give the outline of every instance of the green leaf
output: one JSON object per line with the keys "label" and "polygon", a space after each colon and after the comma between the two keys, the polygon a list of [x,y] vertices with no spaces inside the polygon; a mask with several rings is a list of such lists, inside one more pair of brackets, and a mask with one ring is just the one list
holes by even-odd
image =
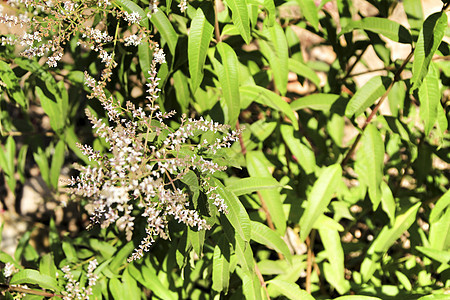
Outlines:
{"label": "green leaf", "polygon": [[209,45],[214,28],[207,20],[202,8],[198,8],[196,14],[191,23],[191,25],[188,40],[188,56],[189,70],[191,78],[191,85],[192,91],[194,94],[196,90],[200,85],[203,78],[203,69]]}
{"label": "green leaf", "polygon": [[54,262],[54,259],[51,253],[47,253],[46,255],[42,256],[42,257],[39,264],[39,270],[42,275],[46,275],[53,278],[56,278],[57,270],[56,266]]}
{"label": "green leaf", "polygon": [[304,290],[300,289],[299,285],[298,285],[294,283],[283,280],[277,279],[273,279],[267,282],[269,286],[268,287],[269,291],[274,290],[281,294],[289,299],[296,300],[314,300],[314,297],[313,297]]}
{"label": "green leaf", "polygon": [[377,297],[368,296],[354,295],[346,295],[348,296],[343,296],[333,299],[336,300],[383,300]]}
{"label": "green leaf", "polygon": [[90,247],[94,250],[99,252],[105,259],[112,257],[116,251],[116,247],[113,246],[107,242],[96,239],[90,239],[89,242]]}
{"label": "green leaf", "polygon": [[[109,281],[109,290],[114,299],[126,299],[128,295],[128,291],[124,290],[126,289],[125,288],[122,283],[118,278],[111,278]],[[125,291],[127,292],[127,294],[126,296]]]}
{"label": "green leaf", "polygon": [[67,241],[63,241],[62,244],[62,248],[68,262],[76,262],[78,259],[76,250],[73,244]]}
{"label": "green leaf", "polygon": [[109,264],[109,268],[112,272],[116,274],[117,272],[118,274],[121,269],[119,268],[126,263],[125,262],[130,255],[133,251],[134,249],[134,245],[132,241],[131,241],[127,243],[122,247],[120,249],[117,253],[115,253],[110,263]]}
{"label": "green leaf", "polygon": [[252,86],[242,86],[239,88],[241,95],[241,109],[246,109],[251,102],[256,102],[261,104],[266,105],[271,108],[284,113],[292,122],[292,124],[297,131],[298,129],[298,122],[293,111],[289,105],[280,96],[273,92],[269,90],[259,86]]}
{"label": "green leaf", "polygon": [[227,189],[232,192],[237,196],[240,196],[246,194],[250,194],[259,190],[272,189],[286,187],[280,184],[277,180],[272,177],[246,177],[248,178],[243,178],[232,182],[231,184],[227,185]]}
{"label": "green leaf", "polygon": [[[25,167],[27,156],[28,149],[28,145],[26,144],[20,147],[19,153],[17,157],[17,171],[19,174],[21,182],[24,183],[26,178],[25,175],[26,177],[25,171],[26,173]],[[0,165],[1,167],[1,163]]]}
{"label": "green leaf", "polygon": [[314,0],[296,0],[299,5],[304,18],[308,21],[309,21],[316,31],[320,30],[319,29],[318,24],[319,26],[319,14],[316,6],[314,2]]}
{"label": "green leaf", "polygon": [[430,224],[429,236],[430,246],[437,250],[448,250],[450,247],[450,209],[447,209],[442,217],[437,221]]}
{"label": "green leaf", "polygon": [[310,174],[314,172],[316,165],[315,155],[313,151],[307,146],[300,142],[300,139],[294,136],[294,129],[292,126],[283,124],[280,128],[281,133],[283,138],[292,154],[294,155],[297,161],[302,167],[306,174]]}
{"label": "green leaf", "polygon": [[[283,205],[280,194],[277,190],[262,190],[259,192],[266,205],[277,231],[280,235],[284,235],[286,228],[286,217],[283,209]],[[270,172],[269,173],[267,160],[262,152],[250,151],[247,155],[246,159],[248,171],[251,177],[264,177],[273,178]]]}
{"label": "green leaf", "polygon": [[50,182],[50,179],[48,161],[47,157],[44,151],[39,147],[36,152],[33,153],[33,157],[39,168],[42,177],[48,186],[52,186]]}
{"label": "green leaf", "polygon": [[289,71],[293,72],[297,74],[310,80],[316,87],[320,87],[320,79],[316,73],[311,68],[304,64],[294,59],[290,58],[288,61],[289,67]]}
{"label": "green leaf", "polygon": [[288,76],[289,70],[289,60],[288,45],[285,34],[281,26],[276,22],[273,27],[265,28],[262,33],[266,39],[260,39],[258,40],[261,51],[269,63],[273,74],[276,87],[281,95],[285,95],[287,91]]}
{"label": "green leaf", "polygon": [[200,230],[200,231],[189,228],[188,229],[188,240],[189,242],[192,246],[196,254],[200,257],[202,257],[203,251],[203,247],[205,240],[205,235],[206,231],[204,230]]}
{"label": "green leaf", "polygon": [[225,113],[227,123],[234,127],[238,118],[240,110],[239,78],[238,69],[238,61],[235,51],[228,44],[221,42],[216,47],[216,55],[220,53],[221,63],[214,56],[212,60],[214,68],[218,76],[226,106]]}
{"label": "green leaf", "polygon": [[140,270],[136,268],[133,264],[129,264],[127,268],[130,274],[140,283],[148,289],[152,291],[156,296],[162,299],[174,300],[178,299],[177,294],[173,292],[165,285],[161,281],[158,277],[154,268],[145,265],[141,266]]}
{"label": "green leaf", "polygon": [[425,126],[424,131],[425,135],[428,136],[437,120],[438,108],[440,104],[441,93],[439,87],[439,73],[435,65],[431,63],[427,74],[424,78],[422,83],[419,88],[418,93],[420,104],[420,109],[419,114],[420,118],[424,121]]}
{"label": "green leaf", "polygon": [[275,5],[273,0],[264,0],[263,5],[267,12],[268,17],[267,20],[267,25],[270,27],[274,25],[275,24],[276,16],[276,10]]}
{"label": "green leaf", "polygon": [[141,299],[141,290],[138,286],[136,281],[130,274],[128,270],[129,269],[125,269],[122,275],[122,286],[124,289],[127,298],[132,299]]}
{"label": "green leaf", "polygon": [[334,164],[322,170],[321,174],[314,184],[310,193],[309,194],[306,208],[300,220],[300,238],[303,242],[309,234],[315,222],[326,209],[334,193],[336,192],[341,180],[342,174],[342,170],[339,164]]}
{"label": "green leaf", "polygon": [[12,69],[10,65],[2,60],[0,63],[0,80],[4,83],[6,87],[6,91],[10,100],[15,102],[21,106],[26,111],[28,107],[28,102],[26,98],[22,88],[20,87],[19,80],[16,76]]}
{"label": "green leaf", "polygon": [[225,238],[222,236],[217,244],[214,249],[213,259],[212,274],[212,289],[216,291],[216,292],[220,292],[224,291],[226,294],[228,289],[230,277],[230,250],[229,245]]}
{"label": "green leaf", "polygon": [[382,209],[385,211],[389,218],[391,226],[392,224],[393,226],[395,219],[395,217],[396,203],[391,190],[389,186],[386,182],[382,181],[381,182],[381,199]]}
{"label": "green leaf", "polygon": [[334,103],[339,99],[340,95],[317,93],[319,94],[314,94],[302,97],[294,101],[290,105],[292,110],[297,111],[306,108],[322,111],[329,111]]}
{"label": "green leaf", "polygon": [[419,246],[416,246],[415,248],[427,256],[435,260],[444,264],[448,264],[450,261],[450,251],[438,250],[431,248]]}
{"label": "green leaf", "polygon": [[31,269],[22,270],[12,276],[10,283],[16,285],[23,284],[34,284],[39,285],[41,288],[50,289],[58,292],[62,290],[58,285],[57,281],[53,278],[47,275],[41,274],[39,271]]}
{"label": "green leaf", "polygon": [[166,42],[172,55],[174,55],[178,39],[178,36],[171,23],[165,14],[162,10],[158,10],[156,13],[152,14],[151,18],[150,19],[151,22],[156,28],[161,35],[161,36]]}
{"label": "green leaf", "polygon": [[0,148],[0,166],[7,176],[13,177],[15,172],[14,164],[14,160],[16,152],[16,145],[13,137],[12,136],[8,136],[8,137],[5,144],[5,149]]}
{"label": "green leaf", "polygon": [[138,57],[140,66],[145,77],[145,78],[149,78],[149,73],[151,69],[152,55],[152,51],[148,42],[144,40],[138,45]]}
{"label": "green leaf", "polygon": [[242,288],[244,295],[245,299],[259,300],[262,299],[262,288],[258,278],[255,272],[236,268],[238,276],[242,279]]}
{"label": "green leaf", "polygon": [[[350,285],[345,278],[344,253],[341,242],[339,232],[335,230],[323,228],[319,228],[319,232],[323,247],[324,246],[329,264],[324,265],[325,276],[328,282],[335,287],[340,294],[344,294],[350,289]],[[330,273],[328,269],[332,270]]]}
{"label": "green leaf", "polygon": [[394,224],[392,227],[386,226],[382,229],[380,233],[375,240],[368,249],[366,258],[363,261],[361,268],[361,273],[364,283],[371,279],[376,269],[377,262],[388,250],[403,233],[413,224],[416,219],[416,215],[421,203],[419,202],[412,206],[405,212],[397,216]]}
{"label": "green leaf", "polygon": [[411,291],[412,290],[412,286],[410,281],[407,276],[399,271],[395,271],[396,276],[399,281],[407,291]]}
{"label": "green leaf", "polygon": [[250,33],[250,21],[247,8],[247,0],[227,0],[226,2],[227,6],[231,9],[232,13],[232,19],[233,23],[239,31],[246,44],[249,44],[251,38]]}
{"label": "green leaf", "polygon": [[365,184],[368,188],[369,196],[373,205],[373,209],[375,211],[381,201],[382,196],[381,189],[381,184],[383,176],[384,162],[384,156],[385,152],[384,143],[381,134],[375,125],[369,124],[363,134],[361,141],[361,145],[357,153],[357,157],[355,165],[355,170],[359,177],[361,183]]}
{"label": "green leaf", "polygon": [[248,242],[251,237],[251,229],[250,220],[248,215],[244,207],[237,197],[226,188],[223,185],[219,180],[215,179],[214,181],[217,188],[216,191],[224,200],[226,205],[228,206],[228,214],[226,214],[226,217],[233,227],[238,235],[243,239],[241,240]]}
{"label": "green leaf", "polygon": [[377,34],[381,34],[392,40],[396,42],[403,43],[412,44],[412,38],[410,32],[405,27],[394,21],[388,19],[375,17],[366,17],[359,20],[350,22],[341,32],[340,34],[348,33],[355,29],[360,29],[367,30],[373,32]]}
{"label": "green leaf", "polygon": [[367,83],[358,89],[354,95],[350,100],[347,105],[346,109],[345,114],[349,118],[353,116],[358,117],[362,113],[369,107],[374,104],[374,102],[384,94],[392,81],[390,78],[382,76],[377,76],[371,78]]}
{"label": "green leaf", "polygon": [[175,92],[176,92],[177,100],[182,109],[186,110],[189,106],[189,101],[191,97],[190,94],[189,90],[187,77],[183,74],[181,70],[177,70],[173,75]]}
{"label": "green leaf", "polygon": [[63,140],[59,140],[59,141],[55,147],[54,152],[52,157],[52,161],[50,171],[50,180],[52,185],[54,189],[58,189],[58,184],[59,176],[61,172],[61,169],[64,163],[65,143]]}
{"label": "green leaf", "polygon": [[412,30],[413,29],[419,31],[422,25],[423,21],[423,14],[422,1],[420,0],[403,0],[403,7],[407,16],[407,19],[409,24]]}
{"label": "green leaf", "polygon": [[423,80],[427,74],[430,63],[433,56],[440,44],[444,36],[445,30],[447,27],[447,16],[445,12],[438,12],[429,16],[424,22],[418,38],[414,52],[414,57],[411,82],[412,84],[411,93],[421,85]]}
{"label": "green leaf", "polygon": [[431,211],[429,219],[429,222],[432,223],[436,222],[441,216],[442,212],[450,205],[450,190],[448,190],[445,194],[440,197]]}
{"label": "green leaf", "polygon": [[59,103],[57,102],[58,98],[56,94],[52,96],[57,99],[55,100],[50,99],[42,90],[39,86],[36,86],[36,93],[39,98],[41,105],[45,112],[50,118],[50,124],[53,130],[57,131],[63,128],[65,124],[66,119],[64,118],[64,114]]}
{"label": "green leaf", "polygon": [[290,260],[291,255],[288,247],[282,238],[274,231],[265,225],[259,222],[251,221],[251,226],[252,230],[251,235],[251,239],[259,243],[277,251],[279,253],[283,254],[286,259]]}

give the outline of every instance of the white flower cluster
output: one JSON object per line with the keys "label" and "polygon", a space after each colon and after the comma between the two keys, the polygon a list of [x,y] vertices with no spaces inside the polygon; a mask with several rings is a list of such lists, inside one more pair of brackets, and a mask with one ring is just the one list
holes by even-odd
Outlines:
{"label": "white flower cluster", "polygon": [[[239,132],[230,130],[229,126],[203,119],[195,120],[183,115],[180,126],[174,131],[163,122],[173,116],[175,112],[162,113],[154,103],[159,93],[157,73],[157,66],[165,62],[165,55],[162,49],[155,47],[147,87],[149,103],[146,110],[137,107],[131,102],[126,102],[126,108],[115,105],[112,97],[107,97],[104,91],[104,86],[86,73],[85,83],[92,89],[92,96],[99,99],[114,126],[108,126],[101,120],[86,112],[97,134],[109,143],[111,156],[103,156],[96,152],[89,146],[78,145],[85,155],[98,163],[98,167],[80,167],[80,176],[71,180],[72,192],[92,200],[87,208],[91,216],[92,224],[100,224],[103,228],[114,224],[125,233],[128,240],[132,239],[135,223],[144,221],[146,225],[146,235],[128,261],[141,258],[145,252],[149,250],[156,237],[168,239],[168,222],[172,219],[200,230],[211,228],[192,205],[187,187],[183,189],[182,179],[189,172],[195,171],[200,180],[202,190],[219,212],[227,213],[227,206],[211,184],[210,174],[227,169],[207,157],[223,148],[230,147],[232,142],[237,141]],[[203,141],[197,147],[193,142],[198,136],[211,131],[221,137],[210,143]],[[133,116],[131,120],[127,120],[127,116]]]}
{"label": "white flower cluster", "polygon": [[9,263],[6,263],[4,268],[3,269],[3,274],[5,278],[7,278],[11,277],[11,276],[19,271],[17,268],[15,268],[14,264],[12,264],[8,262]]}
{"label": "white flower cluster", "polygon": [[123,44],[126,46],[137,46],[141,43],[142,39],[143,38],[135,34],[129,36],[124,39],[125,43]]}
{"label": "white flower cluster", "polygon": [[140,22],[141,21],[141,17],[138,12],[131,12],[133,13],[124,12],[124,20],[128,22],[130,24],[135,24]]}
{"label": "white flower cluster", "polygon": [[81,284],[74,277],[71,270],[70,266],[66,265],[61,269],[64,274],[64,278],[68,281],[62,294],[64,300],[84,299],[89,300],[89,296],[92,295],[92,288],[96,283],[98,276],[94,272],[98,265],[98,263],[96,259],[89,262],[87,277],[88,277],[88,287],[81,287]]}
{"label": "white flower cluster", "polygon": [[185,12],[186,11],[188,7],[187,2],[187,0],[181,0],[179,4],[178,3],[178,7],[179,7],[181,12]]}

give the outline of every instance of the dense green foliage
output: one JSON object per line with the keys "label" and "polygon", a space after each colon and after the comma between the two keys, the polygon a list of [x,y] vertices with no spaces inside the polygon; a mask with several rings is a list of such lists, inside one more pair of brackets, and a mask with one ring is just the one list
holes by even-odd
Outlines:
{"label": "dense green foliage", "polygon": [[[163,215],[162,194],[143,204],[144,195],[127,188],[125,192],[131,208],[120,206],[118,214],[135,219],[133,232],[101,215],[91,230],[68,233],[53,220],[33,220],[48,230],[48,247],[34,249],[30,231],[21,237],[14,256],[0,252],[3,269],[0,286],[7,300],[24,292],[29,299],[59,298],[72,299],[70,283],[93,289],[90,299],[287,299],[448,299],[450,295],[450,264],[449,116],[450,55],[447,0],[427,17],[419,0],[390,1],[238,0],[155,1],[119,0],[48,2],[39,0],[8,2],[8,12],[36,18],[25,25],[35,37],[3,34],[0,58],[0,168],[6,191],[0,198],[15,198],[35,164],[56,202],[65,191],[59,178],[65,167],[77,163],[82,173],[95,167],[107,169],[120,151],[116,141],[106,140],[88,123],[85,108],[91,121],[98,118],[117,133],[129,132],[121,117],[137,121],[131,138],[141,146],[143,158],[157,165],[159,148],[164,158],[184,165],[169,175],[167,166],[158,165],[158,178],[169,194],[181,191],[190,197],[184,208],[206,221],[180,221],[175,213],[164,214],[164,232],[152,231],[155,240],[141,259],[128,260],[152,228],[151,214],[142,215],[137,211],[154,203]],[[211,129],[205,132],[197,128],[183,149],[166,147],[187,123],[185,116],[229,125],[241,139],[227,148],[213,144],[223,136]],[[105,194],[87,193],[76,199],[75,222],[86,227],[86,216]],[[77,143],[90,145],[106,157],[91,160]],[[20,25],[22,21],[9,18],[4,10],[0,15],[0,23]],[[143,108],[148,115],[140,119],[132,105]],[[205,156],[212,170],[200,170],[203,162]],[[135,171],[128,172],[124,182],[131,184]],[[164,122],[152,114],[158,105]],[[115,119],[113,108],[122,107],[120,118]],[[211,197],[227,206],[225,214]],[[395,12],[408,22],[401,23],[393,17]],[[120,183],[111,174],[112,186]],[[37,56],[49,57],[48,64]],[[130,34],[140,41],[131,43]],[[374,61],[383,67],[374,69]],[[36,54],[43,48],[46,55]]]}

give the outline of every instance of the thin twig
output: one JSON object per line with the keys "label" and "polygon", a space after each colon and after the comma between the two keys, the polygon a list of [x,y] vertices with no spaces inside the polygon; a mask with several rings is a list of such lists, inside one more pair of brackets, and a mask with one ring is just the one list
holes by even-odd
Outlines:
{"label": "thin twig", "polygon": [[[269,210],[265,201],[260,191],[257,191],[257,194],[261,202],[262,207],[267,219],[267,223],[270,229],[274,231],[275,231],[275,227],[272,220]],[[284,258],[284,257],[281,253],[277,252],[277,254],[280,260],[283,260]]]}
{"label": "thin twig", "polygon": [[256,263],[256,261],[254,265],[255,269],[255,272],[260,282],[260,283],[264,290],[266,294],[268,300],[270,300],[271,299],[269,294],[267,288],[266,282],[265,282],[263,277]]}
{"label": "thin twig", "polygon": [[312,267],[314,263],[314,256],[313,249],[315,237],[315,230],[312,230],[310,234],[306,239],[307,251],[307,260],[306,281],[306,290],[310,295],[311,293],[311,283]]}
{"label": "thin twig", "polygon": [[356,65],[360,60],[367,49],[367,47],[365,47],[358,56],[357,56],[355,61],[348,69],[345,76],[341,79],[343,80],[347,79],[350,75],[350,74]]}
{"label": "thin twig", "polygon": [[43,291],[35,290],[21,287],[12,285],[2,284],[1,283],[0,289],[2,289],[4,291],[12,292],[16,292],[30,294],[42,296],[47,297],[57,297],[62,298],[63,296],[59,294],[50,293]]}
{"label": "thin twig", "polygon": [[246,147],[244,143],[242,132],[240,130],[240,125],[239,120],[237,120],[236,125],[236,129],[239,133],[239,141],[242,153],[244,157],[247,153],[247,151]]}
{"label": "thin twig", "polygon": [[380,108],[382,103],[387,97],[391,89],[396,82],[400,80],[400,75],[412,57],[414,52],[413,48],[410,53],[403,63],[397,71],[391,83],[386,90],[374,108],[369,116],[365,121],[359,133],[347,154],[343,160],[340,166],[345,166],[349,159],[353,154],[360,140],[365,129],[375,116]]}
{"label": "thin twig", "polygon": [[215,35],[217,43],[220,43],[222,41],[221,38],[219,26],[218,15],[218,0],[215,0],[214,2],[215,20],[214,28],[215,30]]}

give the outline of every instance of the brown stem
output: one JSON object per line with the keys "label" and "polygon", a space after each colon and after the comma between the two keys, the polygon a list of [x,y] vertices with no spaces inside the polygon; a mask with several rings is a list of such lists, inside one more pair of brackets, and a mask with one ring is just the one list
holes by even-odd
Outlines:
{"label": "brown stem", "polygon": [[395,74],[393,80],[384,93],[374,108],[369,116],[365,121],[362,127],[360,132],[353,143],[351,148],[343,160],[341,166],[345,166],[349,159],[353,154],[359,141],[360,140],[365,129],[375,116],[377,113],[383,102],[387,97],[391,89],[396,82],[400,80],[400,75],[412,57],[414,52],[413,48],[410,53],[403,63],[399,68]]}
{"label": "brown stem", "polygon": [[313,250],[315,235],[315,230],[312,230],[310,236],[307,237],[305,243],[306,241],[307,249],[307,260],[306,281],[306,289],[307,293],[311,294],[311,283],[312,267],[314,263],[314,255]]}
{"label": "brown stem", "polygon": [[382,71],[394,71],[394,69],[390,67],[385,67],[376,69],[368,70],[362,72],[350,74],[346,77],[354,77],[367,74],[370,73]]}
{"label": "brown stem", "polygon": [[342,80],[343,80],[347,79],[350,75],[351,71],[353,70],[356,65],[360,60],[367,49],[367,47],[363,49],[361,53],[357,56],[355,61],[348,69],[345,76],[344,76]]}
{"label": "brown stem", "polygon": [[3,289],[5,290],[3,291],[15,292],[38,295],[51,298],[52,297],[57,297],[62,298],[62,295],[50,293],[42,291],[30,289],[12,285],[1,284],[0,288]]}
{"label": "brown stem", "polygon": [[268,292],[266,282],[265,282],[263,277],[256,263],[256,261],[254,265],[255,269],[255,272],[260,282],[260,283],[264,290],[266,294],[268,300],[270,300],[271,299]]}
{"label": "brown stem", "polygon": [[[261,191],[257,191],[257,194],[261,202],[262,207],[265,214],[266,214],[267,222],[268,225],[271,230],[275,231],[275,227],[271,218],[271,216],[269,210],[265,201],[260,192]],[[284,256],[280,253],[277,252],[277,254],[280,260],[284,260]]]}
{"label": "brown stem", "polygon": [[214,26],[215,32],[215,36],[217,43],[221,42],[221,38],[219,26],[218,15],[218,0],[215,0],[214,2],[215,18],[215,22]]}

